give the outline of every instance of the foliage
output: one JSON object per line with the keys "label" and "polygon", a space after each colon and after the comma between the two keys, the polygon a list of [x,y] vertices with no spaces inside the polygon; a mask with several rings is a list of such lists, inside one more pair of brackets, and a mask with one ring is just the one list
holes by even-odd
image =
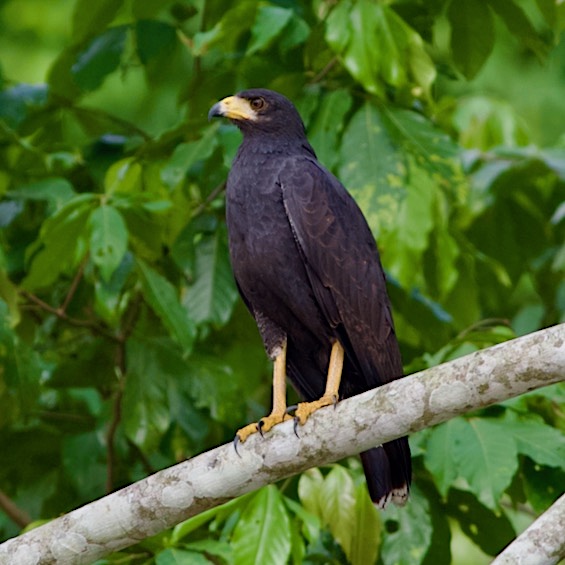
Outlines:
{"label": "foliage", "polygon": [[[0,487],[22,512],[18,516],[0,514],[0,532],[5,539],[30,520],[47,519],[233,437],[236,428],[263,415],[269,407],[270,368],[253,324],[238,297],[229,269],[222,193],[224,180],[240,139],[233,126],[206,122],[207,109],[218,99],[247,86],[264,86],[282,91],[297,103],[321,160],[336,172],[360,203],[380,244],[407,372],[423,368],[565,319],[565,144],[553,133],[563,129],[565,114],[551,115],[545,136],[535,136],[536,117],[519,115],[516,108],[537,103],[549,75],[532,57],[550,67],[565,56],[558,41],[565,24],[565,4],[548,0],[325,1],[242,2],[76,0],[65,17],[67,38],[43,77],[30,84],[18,80],[16,65],[0,73],[0,311],[0,458]],[[175,563],[451,563],[452,532],[461,532],[485,553],[493,556],[561,493],[556,485],[565,484],[565,388],[556,386],[432,428],[412,437],[415,487],[408,507],[378,514],[367,497],[358,460],[310,472],[208,511],[103,562],[170,564]],[[13,1],[0,5],[6,57],[23,48]],[[525,89],[501,94],[487,79],[498,72],[517,74]],[[36,10],[33,0],[18,0],[18,18]],[[50,24],[35,19],[37,36]],[[535,75],[538,95],[527,83]]]}

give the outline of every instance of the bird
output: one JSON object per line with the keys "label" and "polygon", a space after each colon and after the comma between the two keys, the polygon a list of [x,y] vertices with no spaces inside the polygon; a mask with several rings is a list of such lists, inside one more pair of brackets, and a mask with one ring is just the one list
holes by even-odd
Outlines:
{"label": "bird", "polygon": [[[308,140],[301,116],[291,101],[281,94],[264,88],[252,88],[222,99],[211,107],[208,118],[225,117],[238,127],[242,134],[242,140],[228,174],[226,189],[226,217],[231,265],[238,290],[247,308],[255,320],[267,354],[273,360],[273,407],[269,415],[240,429],[235,436],[236,447],[257,431],[264,434],[277,424],[291,418],[286,402],[286,376],[302,398],[294,413],[295,422],[301,425],[317,410],[402,377],[403,369],[382,267],[375,239],[359,206],[338,179],[320,163]],[[406,436],[375,447],[360,454],[370,497],[376,506],[383,509],[390,501],[401,506],[408,500],[412,474],[410,449]]]}

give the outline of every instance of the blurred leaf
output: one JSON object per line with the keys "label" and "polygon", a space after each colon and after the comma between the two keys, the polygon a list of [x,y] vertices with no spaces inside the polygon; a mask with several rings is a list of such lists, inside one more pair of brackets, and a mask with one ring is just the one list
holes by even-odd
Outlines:
{"label": "blurred leaf", "polygon": [[178,40],[175,28],[167,23],[155,20],[149,20],[143,19],[136,22],[135,27],[137,50],[141,63],[145,65],[152,59],[165,54],[173,50]]}
{"label": "blurred leaf", "polygon": [[509,543],[515,538],[516,534],[505,513],[495,513],[479,503],[472,494],[455,489],[451,489],[446,510],[449,515],[458,521],[464,533],[487,554],[492,556],[496,555]]}
{"label": "blurred leaf", "polygon": [[71,70],[76,84],[84,90],[88,91],[97,89],[102,83],[108,74],[114,71],[120,63],[121,57],[125,46],[128,30],[127,26],[120,26],[109,29],[93,39],[83,51],[77,55],[76,61],[73,65]]}
{"label": "blurred leaf", "polygon": [[125,376],[125,385],[122,402],[122,409],[124,430],[127,436],[136,444],[148,452],[156,448],[163,434],[170,424],[170,416],[167,403],[167,379],[164,373],[158,352],[152,345],[150,341],[137,339],[132,337],[127,341],[126,350],[128,372]]}
{"label": "blurred leaf", "polygon": [[30,113],[45,106],[48,98],[48,89],[46,85],[35,85],[19,84],[10,88],[0,91],[0,116],[11,128],[18,128]]}
{"label": "blurred leaf", "polygon": [[275,6],[264,5],[259,7],[254,24],[251,30],[251,40],[247,49],[247,54],[249,55],[266,48],[281,32],[290,20],[293,14],[292,10]]}
{"label": "blurred leaf", "polygon": [[231,542],[233,548],[235,565],[270,564],[274,565],[287,563],[290,553],[290,538],[289,517],[278,489],[272,484],[258,491],[244,511],[234,530]]}
{"label": "blurred leaf", "polygon": [[355,488],[355,517],[350,550],[347,555],[352,565],[361,565],[374,564],[377,558],[379,547],[381,543],[381,521],[377,510],[370,498],[365,484],[361,484]]}
{"label": "blurred leaf", "polygon": [[33,201],[47,201],[55,207],[53,208],[59,208],[76,195],[71,183],[63,178],[54,177],[47,178],[28,184],[21,185],[16,189],[7,193],[7,196],[12,198]]}
{"label": "blurred leaf", "polygon": [[199,140],[180,144],[176,148],[172,156],[165,167],[161,170],[161,180],[167,187],[172,188],[176,186],[185,176],[192,166],[199,161],[208,158],[212,153],[216,147],[218,142],[216,134],[219,124],[214,124],[207,127],[203,135]]}
{"label": "blurred leaf", "polygon": [[89,37],[97,34],[105,29],[108,24],[112,21],[122,6],[124,0],[99,0],[94,4],[88,0],[77,0],[74,5],[73,20],[73,40],[78,43]]}
{"label": "blurred leaf", "polygon": [[95,197],[91,194],[81,194],[70,200],[52,216],[43,223],[38,241],[28,251],[31,255],[29,271],[22,283],[22,287],[31,291],[49,286],[63,273],[77,265],[83,255],[76,251],[82,247],[78,244],[87,237],[88,229],[88,224],[87,220]]}
{"label": "blurred leaf", "polygon": [[467,79],[472,79],[482,67],[494,47],[495,37],[494,23],[492,14],[487,3],[479,2],[472,0],[453,0],[450,4],[448,11],[448,16],[451,27],[451,47],[454,61],[457,67]]}
{"label": "blurred leaf", "polygon": [[413,485],[411,490],[409,503],[403,508],[390,507],[383,516],[384,524],[384,529],[387,533],[383,538],[383,542],[381,550],[381,558],[384,565],[416,565],[422,562],[428,550],[432,535],[432,527],[429,515],[429,505],[427,500],[422,494],[417,486]]}
{"label": "blurred leaf", "polygon": [[359,0],[352,5],[349,1],[341,2],[332,10],[326,22],[326,38],[329,44],[342,59],[346,68],[362,85],[369,92],[383,98],[386,84],[409,92],[414,86],[413,95],[428,97],[431,85],[435,79],[435,68],[425,50],[421,37],[387,5],[374,3],[369,0]]}
{"label": "blurred leaf", "polygon": [[352,103],[352,99],[348,92],[344,90],[337,90],[325,95],[322,100],[320,107],[313,122],[308,129],[310,142],[314,148],[321,163],[329,169],[332,169],[337,163],[339,158],[338,147],[338,137],[343,126],[344,118],[351,107]]}
{"label": "blurred leaf", "polygon": [[541,61],[545,60],[549,50],[549,44],[543,41],[528,18],[522,7],[512,0],[488,0],[488,3],[501,19],[513,35],[524,45],[528,46],[537,56]]}
{"label": "blurred leaf", "polygon": [[195,329],[194,322],[186,315],[185,311],[181,306],[174,287],[163,277],[141,260],[137,259],[137,264],[143,290],[144,296],[150,306],[159,317],[172,336],[178,343],[186,354],[191,351],[195,335]]}
{"label": "blurred leaf", "polygon": [[95,209],[90,216],[90,245],[91,259],[97,266],[104,281],[108,282],[122,261],[127,250],[128,236],[128,232],[124,221],[121,215],[113,206],[103,205]]}
{"label": "blurred leaf", "polygon": [[196,244],[195,255],[194,280],[187,290],[182,300],[183,305],[191,318],[198,324],[204,322],[210,322],[216,324],[225,324],[231,315],[238,294],[234,282],[229,259],[227,247],[222,232],[217,232],[213,235],[204,237]]}
{"label": "blurred leaf", "polygon": [[155,558],[155,564],[158,565],[210,565],[211,561],[202,554],[197,552],[184,549],[172,548],[167,548],[157,554]]}

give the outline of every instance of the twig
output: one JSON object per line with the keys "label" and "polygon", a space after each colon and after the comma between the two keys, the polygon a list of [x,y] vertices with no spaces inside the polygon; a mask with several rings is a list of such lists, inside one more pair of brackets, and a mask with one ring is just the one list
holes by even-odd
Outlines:
{"label": "twig", "polygon": [[339,60],[337,56],[334,56],[324,67],[324,68],[317,73],[312,79],[309,83],[311,85],[315,84],[321,81],[331,70],[338,62]]}
{"label": "twig", "polygon": [[204,200],[204,201],[199,204],[193,212],[192,216],[194,217],[198,215],[204,211],[211,202],[225,190],[226,186],[226,180],[214,188],[208,195]]}
{"label": "twig", "polygon": [[21,528],[26,527],[31,521],[30,516],[23,510],[18,507],[4,492],[0,490],[0,507],[9,518],[17,525]]}
{"label": "twig", "polygon": [[86,255],[82,261],[76,274],[72,282],[68,292],[62,304],[59,309],[64,315],[68,307],[74,296],[80,282],[83,276],[86,263],[88,259],[88,255]]}
{"label": "twig", "polygon": [[35,295],[27,291],[23,290],[19,293],[30,302],[34,304],[44,311],[54,315],[58,318],[72,326],[85,328],[89,329],[95,333],[115,342],[120,342],[119,338],[110,332],[109,332],[95,322],[90,320],[83,320],[70,317],[66,313],[62,308],[56,308],[50,305]]}

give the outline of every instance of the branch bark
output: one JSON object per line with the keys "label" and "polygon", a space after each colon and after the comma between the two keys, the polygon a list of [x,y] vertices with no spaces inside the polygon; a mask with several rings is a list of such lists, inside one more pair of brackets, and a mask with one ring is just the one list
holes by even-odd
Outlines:
{"label": "branch bark", "polygon": [[300,431],[300,439],[294,435],[292,421],[279,425],[263,438],[257,434],[240,447],[240,457],[235,452],[232,445],[224,445],[160,472],[0,545],[0,565],[87,564],[109,553],[131,545],[181,521],[236,497],[314,466],[330,463],[388,441],[450,419],[454,416],[514,397],[537,388],[565,380],[565,323],[476,353],[396,381],[315,413]]}
{"label": "branch bark", "polygon": [[565,556],[565,493],[559,499],[496,558],[491,565],[553,565]]}

